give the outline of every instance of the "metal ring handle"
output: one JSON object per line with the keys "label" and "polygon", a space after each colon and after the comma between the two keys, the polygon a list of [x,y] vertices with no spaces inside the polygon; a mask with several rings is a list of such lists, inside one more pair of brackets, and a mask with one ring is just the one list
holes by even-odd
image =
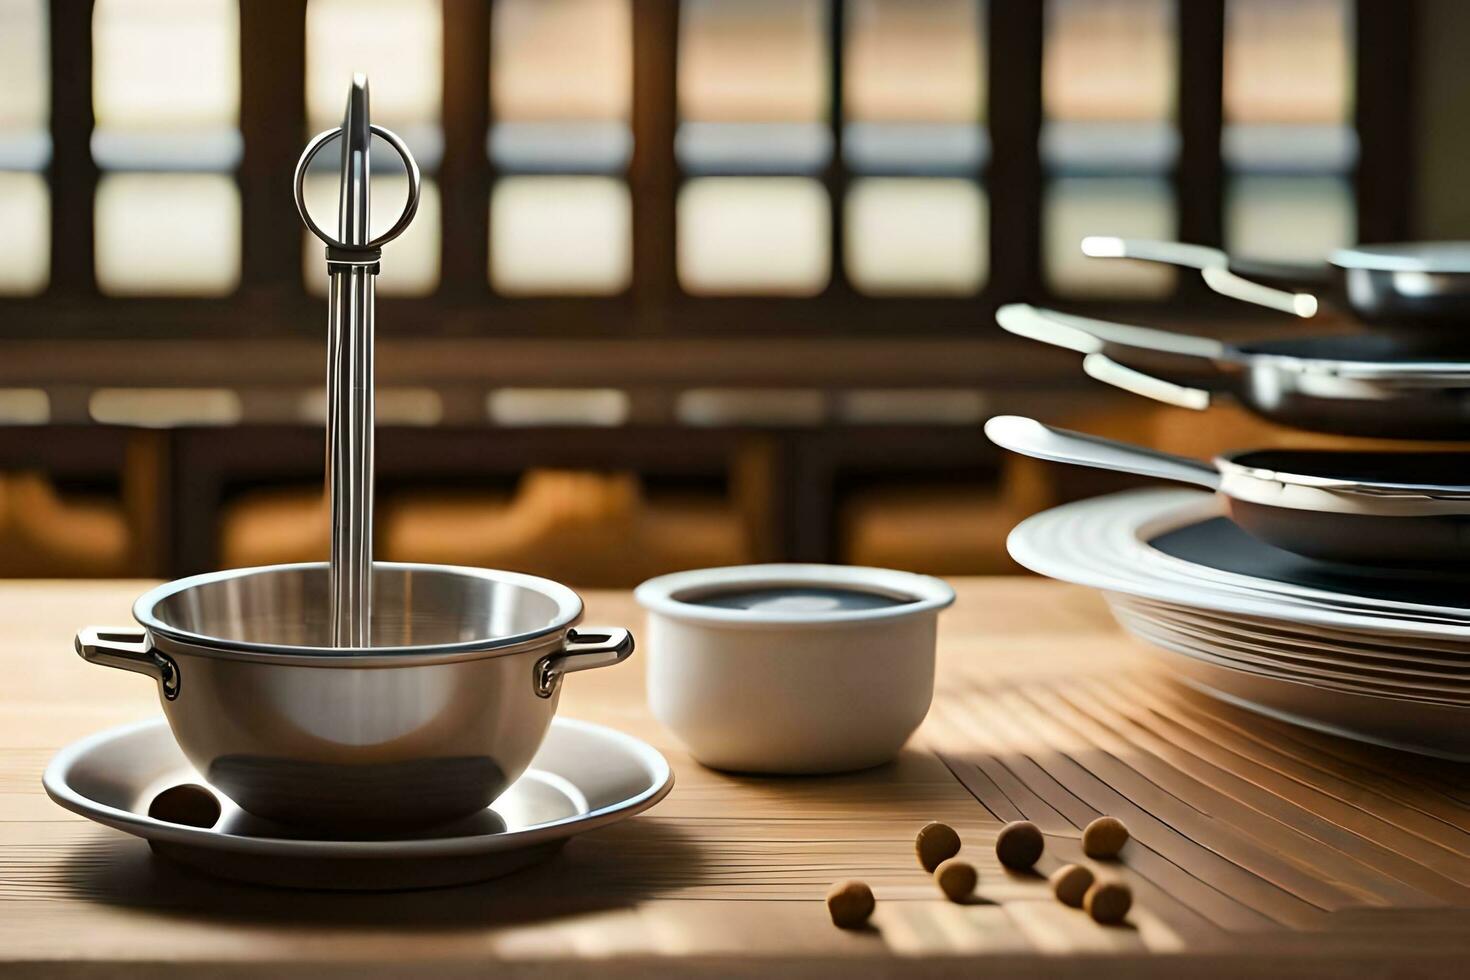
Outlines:
{"label": "metal ring handle", "polygon": [[333,139],[341,135],[341,127],[327,130],[317,135],[308,143],[296,167],[294,178],[294,193],[296,206],[303,221],[309,230],[329,247],[352,251],[364,251],[376,249],[401,235],[416,214],[420,196],[421,177],[418,166],[407,146],[395,133],[374,123],[370,128],[372,134],[380,137],[396,151],[404,163],[409,181],[408,197],[403,212],[391,228],[365,245],[346,245],[324,232],[310,216],[304,197],[304,185],[306,172],[311,161],[322,148]]}

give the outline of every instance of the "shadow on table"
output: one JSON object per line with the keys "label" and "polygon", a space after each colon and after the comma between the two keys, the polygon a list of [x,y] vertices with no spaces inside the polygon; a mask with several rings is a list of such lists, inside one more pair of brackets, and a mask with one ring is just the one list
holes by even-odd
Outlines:
{"label": "shadow on table", "polygon": [[79,844],[69,855],[57,886],[70,897],[183,919],[308,926],[462,928],[467,926],[524,924],[559,916],[625,908],[697,876],[703,861],[698,847],[680,831],[656,820],[644,819],[580,836],[543,863],[479,884],[416,890],[361,892],[275,888],[214,878],[154,854],[144,841],[111,833]]}
{"label": "shadow on table", "polygon": [[891,761],[852,772],[825,774],[793,774],[747,773],[709,769],[692,762],[679,772],[686,784],[722,785],[738,791],[741,805],[756,807],[762,816],[776,816],[769,808],[776,802],[785,805],[806,804],[858,814],[866,811],[891,812],[895,801],[912,800],[932,791],[935,784],[947,785],[952,779],[945,765],[933,752],[923,748],[905,747]]}

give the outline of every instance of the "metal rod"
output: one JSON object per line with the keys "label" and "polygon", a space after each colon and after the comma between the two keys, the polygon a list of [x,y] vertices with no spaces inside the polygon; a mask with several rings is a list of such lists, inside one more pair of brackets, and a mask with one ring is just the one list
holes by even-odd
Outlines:
{"label": "metal rod", "polygon": [[[330,584],[333,646],[362,647],[371,645],[374,432],[374,266],[330,264],[327,424],[328,439],[327,476],[331,516]],[[343,120],[338,240],[345,246],[367,246],[370,235],[370,131],[368,85],[365,76],[354,75]]]}
{"label": "metal rod", "polygon": [[[422,191],[419,167],[405,143],[391,131],[370,124],[368,81],[361,73],[353,76],[341,128],[319,133],[308,144],[298,162],[293,182],[297,210],[308,229],[325,243],[329,280],[326,480],[330,503],[331,541],[329,572],[331,639],[333,647],[371,647],[374,440],[374,329],[375,279],[380,267],[381,246],[399,236],[414,218]],[[410,189],[400,216],[388,230],[375,239],[370,237],[370,139],[375,135],[386,141],[402,160]],[[311,161],[329,141],[342,139],[338,234],[335,239],[314,221],[306,206],[305,183]]]}

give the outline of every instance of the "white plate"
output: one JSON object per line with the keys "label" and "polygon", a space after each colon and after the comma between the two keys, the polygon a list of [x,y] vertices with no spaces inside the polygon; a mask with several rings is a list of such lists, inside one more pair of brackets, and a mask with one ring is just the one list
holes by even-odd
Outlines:
{"label": "white plate", "polygon": [[1447,691],[1425,687],[1409,682],[1365,678],[1334,669],[1298,663],[1268,647],[1254,647],[1233,641],[1203,637],[1193,630],[1164,623],[1139,614],[1119,601],[1112,608],[1120,623],[1131,632],[1180,652],[1221,665],[1268,676],[1299,681],[1336,690],[1405,701],[1454,705],[1470,708],[1470,698],[1460,691]]}
{"label": "white plate", "polygon": [[[1275,628],[1291,628],[1293,619],[1308,619],[1297,631],[1308,636],[1329,630],[1320,623],[1334,616],[1363,622],[1363,613],[1345,614],[1308,603],[1221,590],[1213,581],[1192,579],[1194,566],[1186,563],[1151,565],[1139,555],[1137,542],[1149,540],[1151,528],[1169,529],[1214,517],[1213,508],[1199,508],[1200,495],[1146,492],[1117,495],[1083,503],[1101,506],[1069,505],[1039,517],[1058,516],[1054,522],[1032,518],[1013,534],[1012,542],[1032,546],[1032,554],[1042,556],[1043,572],[1133,597],[1126,601],[1168,609],[1198,626],[1213,606],[1249,608],[1249,620]],[[1409,696],[1455,697],[1467,690],[1456,668],[1470,663],[1470,628],[1460,628],[1454,640],[1427,641],[1379,632],[1346,632],[1335,652],[1341,666],[1366,670]],[[1392,676],[1394,663],[1367,659],[1384,650],[1403,650],[1410,668],[1419,643],[1435,643],[1434,660],[1423,664],[1432,670],[1432,663],[1451,668],[1438,677]],[[1354,660],[1353,643],[1365,647]],[[1379,631],[1384,627],[1375,617],[1369,624]],[[1154,598],[1174,589],[1170,599]],[[1385,621],[1396,628],[1403,622],[1396,619]],[[1029,541],[1021,537],[1025,531],[1034,531]],[[1447,690],[1435,689],[1442,683],[1450,686]],[[1257,645],[1259,636],[1245,641]]]}
{"label": "white plate", "polygon": [[1013,531],[1008,544],[1014,559],[1043,575],[1101,589],[1124,627],[1152,644],[1172,671],[1192,686],[1232,703],[1307,726],[1376,743],[1461,760],[1470,760],[1470,708],[1455,698],[1430,697],[1412,673],[1395,687],[1358,677],[1347,678],[1309,670],[1282,657],[1272,657],[1270,637],[1247,648],[1186,635],[1149,611],[1163,606],[1185,622],[1247,622],[1269,632],[1279,631],[1352,649],[1361,643],[1366,656],[1402,650],[1413,664],[1414,650],[1427,649],[1451,666],[1470,654],[1470,625],[1416,617],[1401,609],[1381,614],[1371,601],[1340,596],[1363,604],[1357,609],[1301,595],[1285,596],[1254,588],[1248,576],[1234,576],[1244,583],[1223,582],[1194,564],[1149,554],[1148,542],[1156,535],[1213,517],[1219,511],[1211,496],[1189,491],[1141,490],[1066,505],[1028,519]]}
{"label": "white plate", "polygon": [[163,790],[182,783],[206,784],[181,754],[163,718],[105,730],[60,750],[42,777],[46,791],[59,805],[98,822],[148,840],[157,853],[218,876],[278,886],[364,890],[433,887],[483,880],[514,871],[551,855],[573,836],[629,817],[654,805],[672,789],[673,774],[662,754],[640,740],[599,725],[556,717],[529,770],[486,811],[464,820],[404,837],[365,839],[318,836],[273,824],[244,812],[216,791],[223,812],[213,828],[204,829],[148,817],[149,803]]}
{"label": "white plate", "polygon": [[[1195,519],[1181,521],[1176,514],[1161,515],[1161,519],[1112,530],[1126,541],[1125,547],[1169,574],[1211,582],[1222,589],[1383,616],[1398,616],[1470,626],[1470,608],[1460,598],[1470,594],[1470,578],[1449,575],[1445,570],[1402,569],[1388,570],[1358,567],[1303,558],[1266,545],[1234,526],[1222,515],[1218,497],[1202,503]],[[1170,532],[1198,536],[1202,524],[1211,519],[1216,538],[1188,549],[1169,549]],[[1424,602],[1426,594],[1453,597],[1451,602]],[[1273,577],[1262,569],[1273,565],[1280,574]],[[1234,569],[1229,551],[1235,551]]]}
{"label": "white plate", "polygon": [[1455,676],[1470,676],[1470,644],[1428,640],[1420,638],[1402,639],[1332,629],[1321,626],[1301,627],[1275,620],[1229,615],[1131,597],[1127,601],[1136,606],[1184,617],[1191,622],[1230,632],[1235,635],[1270,642],[1284,642],[1346,658],[1384,660]]}
{"label": "white plate", "polygon": [[1354,631],[1381,639],[1425,638],[1470,646],[1470,622],[1435,618],[1442,608],[1401,603],[1399,609],[1381,610],[1373,603],[1351,608],[1308,598],[1282,596],[1250,588],[1251,578],[1239,576],[1246,588],[1221,583],[1189,563],[1149,560],[1142,542],[1167,531],[1215,516],[1218,511],[1212,495],[1186,490],[1137,490],[1066,504],[1026,519],[1012,531],[1007,543],[1012,557],[1027,568],[1049,577],[1110,591],[1209,611],[1315,627]]}
{"label": "white plate", "polygon": [[1166,647],[1156,647],[1171,671],[1189,686],[1234,705],[1309,728],[1378,745],[1470,763],[1470,709],[1389,699],[1329,689],[1297,681],[1259,675],[1174,653]]}
{"label": "white plate", "polygon": [[[1459,632],[1457,639],[1470,634],[1470,609],[1375,598],[1342,591],[1324,591],[1215,568],[1203,561],[1191,561],[1163,552],[1156,544],[1159,538],[1222,518],[1218,497],[1191,492],[1163,491],[1164,501],[1173,496],[1172,504],[1142,500],[1125,493],[1097,499],[1110,504],[1105,517],[1099,512],[1078,512],[1069,516],[1075,532],[1079,523],[1095,550],[1109,555],[1110,562],[1125,558],[1129,572],[1145,578],[1183,584],[1195,591],[1203,589],[1220,596],[1232,596],[1260,603],[1273,615],[1292,608],[1344,615],[1340,625],[1351,623],[1354,616],[1369,616],[1373,627],[1397,622],[1446,626]],[[1263,560],[1282,552],[1261,545]],[[1365,584],[1372,584],[1374,575],[1361,576]]]}
{"label": "white plate", "polygon": [[1420,659],[1411,651],[1388,653],[1362,648],[1353,649],[1314,642],[1286,632],[1251,629],[1213,618],[1208,614],[1119,596],[1117,603],[1152,622],[1208,642],[1228,643],[1263,656],[1278,657],[1287,663],[1339,671],[1348,677],[1422,686],[1426,690],[1470,695],[1470,672],[1463,663],[1453,668],[1437,667],[1435,662]]}

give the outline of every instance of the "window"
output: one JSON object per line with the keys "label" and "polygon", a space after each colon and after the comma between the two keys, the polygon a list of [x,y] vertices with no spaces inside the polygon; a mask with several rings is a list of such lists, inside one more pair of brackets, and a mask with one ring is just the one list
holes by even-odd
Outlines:
{"label": "window", "polygon": [[[401,237],[385,245],[376,290],[382,296],[424,296],[436,290],[440,275],[441,221],[436,173],[442,154],[442,16],[440,0],[309,0],[306,22],[307,113],[312,133],[340,126],[352,74],[362,72],[369,78],[370,115],[374,122],[395,132],[407,143],[422,171],[420,207],[412,223]],[[380,140],[374,140],[371,155],[374,236],[386,230],[398,216],[409,185],[396,153]],[[307,178],[305,194],[317,223],[329,231],[336,230],[340,156],[328,149],[318,155]],[[304,278],[311,292],[325,296],[329,282],[320,241],[303,229]]]}
{"label": "window", "polygon": [[1226,238],[1228,247],[1246,255],[1278,259],[1315,259],[1356,239],[1351,173],[1357,158],[1357,137],[1352,128],[1352,5],[1345,0],[1298,0],[1289,4],[1264,0],[1229,0],[1227,8],[1222,149],[1229,176],[1226,191]]}
{"label": "window", "polygon": [[983,121],[985,80],[981,23],[983,8],[974,0],[849,0],[846,10],[843,147],[844,163],[856,174],[847,196],[844,251],[848,277],[859,291],[871,294],[975,294],[983,283],[988,255],[988,207],[979,180],[988,150]]}
{"label": "window", "polygon": [[825,168],[832,155],[826,5],[818,0],[685,0],[680,26],[677,98],[679,117],[675,154],[684,173],[695,175],[678,196],[678,278],[685,291],[702,295],[757,294],[812,296],[824,290],[831,273],[830,200],[821,182],[809,176]]}
{"label": "window", "polygon": [[632,274],[632,203],[625,176],[632,154],[632,15],[628,0],[498,0],[493,9],[490,94],[493,119],[487,151],[500,174],[490,199],[490,282],[497,293],[508,296],[620,294],[629,287]]}
{"label": "window", "polygon": [[511,171],[618,172],[626,168],[632,152],[630,122],[632,97],[632,16],[628,0],[497,0],[494,7],[490,90],[494,120],[489,144],[491,156],[500,168]]}
{"label": "window", "polygon": [[[0,0],[0,331],[9,336],[156,334],[210,334],[240,317],[280,336],[312,323],[329,283],[322,246],[297,223],[285,184],[296,153],[312,134],[339,124],[351,74],[370,77],[373,119],[406,139],[424,174],[420,211],[403,236],[386,247],[377,291],[416,333],[650,337],[691,331],[716,340],[749,332],[839,336],[972,336],[996,305],[1023,295],[1125,320],[1149,303],[1174,310],[1198,297],[1173,268],[1083,257],[1079,240],[1090,234],[1194,239],[1260,258],[1312,258],[1359,237],[1413,238],[1415,150],[1388,106],[1416,112],[1415,10],[1396,18],[1361,0],[1035,0],[659,0],[305,0],[291,5],[222,0],[93,0],[89,19],[48,22],[55,0]],[[398,214],[407,183],[395,152],[374,143],[373,230],[381,233]],[[305,194],[320,225],[335,228],[339,153],[328,147],[307,176]],[[90,33],[94,73],[84,92],[50,56]],[[1357,111],[1355,85],[1371,70],[1376,99]],[[1208,90],[1209,70],[1223,57],[1223,87]],[[1196,127],[1223,108],[1219,137]],[[177,296],[239,302],[175,303]]]}
{"label": "window", "polygon": [[41,170],[49,163],[51,148],[48,129],[49,99],[47,16],[45,0],[0,0],[0,229],[0,295],[28,295],[43,291],[49,279],[50,227],[50,198]]}
{"label": "window", "polygon": [[854,181],[848,195],[845,251],[848,275],[860,291],[872,294],[974,294],[981,286],[988,251],[986,199],[974,180],[944,178],[872,177]]}
{"label": "window", "polygon": [[748,292],[808,296],[821,292],[830,278],[830,212],[826,190],[815,180],[793,177],[708,177],[691,180],[683,187],[678,200],[678,266],[681,283],[690,293],[714,295]]}
{"label": "window", "polygon": [[1159,265],[1103,263],[1082,256],[1077,245],[1088,234],[1173,238],[1176,221],[1169,176],[1177,158],[1177,136],[1174,128],[1177,48],[1172,0],[1047,0],[1044,41],[1042,158],[1049,178],[1044,205],[1043,228],[1046,276],[1053,291],[1070,296],[1160,296],[1172,288],[1173,270]]}
{"label": "window", "polygon": [[240,276],[240,199],[233,173],[241,158],[242,142],[239,132],[239,30],[237,5],[231,0],[97,0],[93,16],[93,103],[96,122],[91,152],[101,171],[94,208],[96,276],[101,291],[116,295],[222,295],[234,291]]}
{"label": "window", "polygon": [[499,179],[491,198],[491,279],[497,291],[505,295],[571,294],[613,294],[625,290],[631,281],[631,200],[625,182],[597,176],[512,176]]}

